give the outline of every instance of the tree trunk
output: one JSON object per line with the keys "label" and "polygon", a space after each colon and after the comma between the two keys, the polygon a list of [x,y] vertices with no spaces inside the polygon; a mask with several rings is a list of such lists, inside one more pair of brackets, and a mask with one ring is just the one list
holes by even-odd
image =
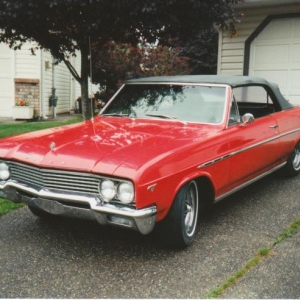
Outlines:
{"label": "tree trunk", "polygon": [[83,119],[86,120],[90,119],[93,117],[92,104],[92,99],[89,99],[88,90],[89,67],[89,45],[90,44],[86,43],[85,44],[81,49],[81,83],[80,81],[81,89],[81,99],[82,109]]}
{"label": "tree trunk", "polygon": [[84,120],[87,120],[92,118],[93,116],[93,112],[91,99],[89,99],[88,90],[89,85],[88,81],[89,77],[89,45],[90,44],[86,43],[80,48],[81,56],[81,72],[80,77],[77,72],[77,71],[74,66],[73,67],[69,60],[63,58],[63,60],[65,64],[71,73],[72,75],[77,81],[80,85],[81,89],[81,101],[82,113]]}

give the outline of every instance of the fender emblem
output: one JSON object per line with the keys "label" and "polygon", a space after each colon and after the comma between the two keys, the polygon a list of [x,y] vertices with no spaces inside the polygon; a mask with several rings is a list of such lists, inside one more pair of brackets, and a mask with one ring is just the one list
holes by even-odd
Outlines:
{"label": "fender emblem", "polygon": [[52,141],[49,145],[50,149],[53,150],[56,146],[57,145],[53,142]]}
{"label": "fender emblem", "polygon": [[154,190],[157,184],[154,184],[149,186],[148,185],[147,190],[151,190],[149,191],[154,192]]}

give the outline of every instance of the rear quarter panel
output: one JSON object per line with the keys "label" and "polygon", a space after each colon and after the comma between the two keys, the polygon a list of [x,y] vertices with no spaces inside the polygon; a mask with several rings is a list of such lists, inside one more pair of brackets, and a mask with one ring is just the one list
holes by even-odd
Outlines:
{"label": "rear quarter panel", "polygon": [[277,113],[273,114],[274,118],[276,118],[278,125],[278,132],[280,143],[278,151],[281,153],[281,160],[283,161],[287,160],[288,157],[295,145],[300,139],[300,107],[296,107],[291,109],[282,111]]}

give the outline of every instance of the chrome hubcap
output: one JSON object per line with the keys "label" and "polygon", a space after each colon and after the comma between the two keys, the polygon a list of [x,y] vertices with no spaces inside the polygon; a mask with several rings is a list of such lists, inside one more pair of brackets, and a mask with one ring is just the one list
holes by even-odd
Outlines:
{"label": "chrome hubcap", "polygon": [[197,187],[195,183],[196,182],[191,182],[187,191],[185,201],[184,219],[185,225],[185,229],[188,236],[192,236],[193,235],[196,228],[197,223],[198,209],[198,200]]}
{"label": "chrome hubcap", "polygon": [[297,172],[300,168],[300,151],[299,147],[300,147],[298,143],[294,150],[293,165],[294,168]]}

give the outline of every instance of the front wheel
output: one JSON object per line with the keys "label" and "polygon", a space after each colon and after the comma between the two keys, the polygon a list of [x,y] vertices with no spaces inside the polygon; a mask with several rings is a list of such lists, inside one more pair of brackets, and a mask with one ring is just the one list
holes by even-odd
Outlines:
{"label": "front wheel", "polygon": [[283,168],[283,175],[290,177],[298,175],[300,171],[300,141],[298,141],[288,159],[286,164]]}
{"label": "front wheel", "polygon": [[195,181],[191,181],[182,187],[177,194],[175,198],[168,214],[162,222],[162,232],[164,240],[169,244],[176,247],[180,248],[184,248],[188,246],[193,242],[195,237],[198,218],[198,208],[199,204],[198,193],[197,185]]}

